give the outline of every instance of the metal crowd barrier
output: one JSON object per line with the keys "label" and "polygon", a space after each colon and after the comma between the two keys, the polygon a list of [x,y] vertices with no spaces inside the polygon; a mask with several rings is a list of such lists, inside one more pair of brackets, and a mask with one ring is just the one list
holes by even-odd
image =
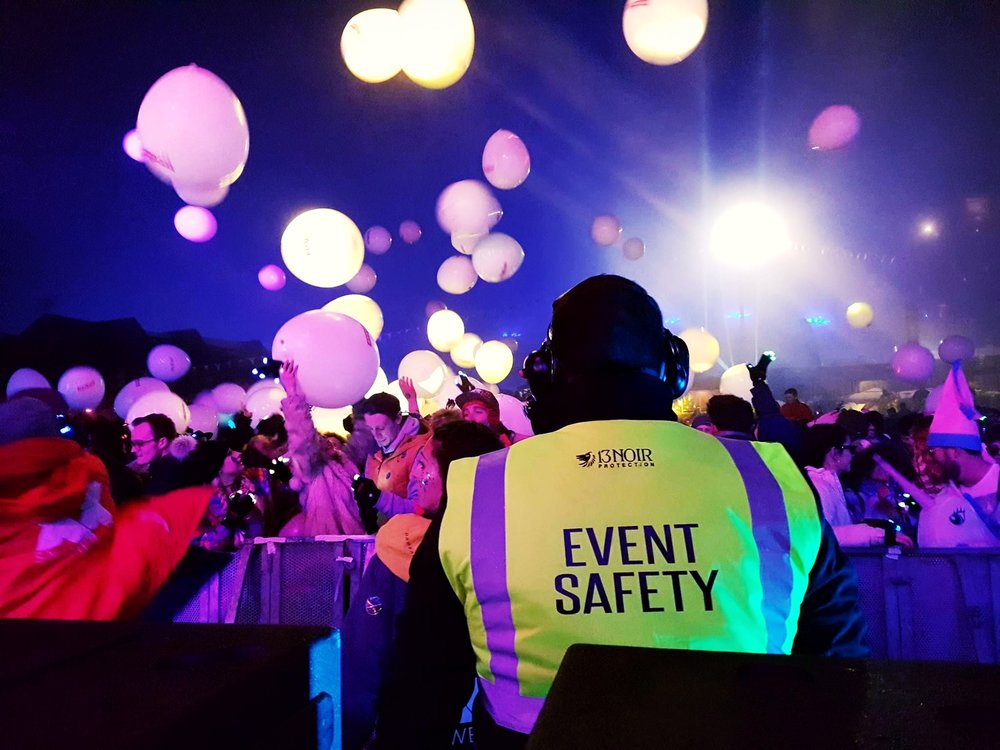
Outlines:
{"label": "metal crowd barrier", "polygon": [[[869,641],[874,659],[941,660],[963,662],[1000,663],[1000,551],[930,550],[907,552],[895,558],[878,549],[845,549],[859,576],[861,606],[869,624]],[[175,622],[341,626],[348,606],[361,581],[361,577],[374,550],[373,536],[333,536],[310,539],[265,538],[245,547],[193,597],[174,618]]]}

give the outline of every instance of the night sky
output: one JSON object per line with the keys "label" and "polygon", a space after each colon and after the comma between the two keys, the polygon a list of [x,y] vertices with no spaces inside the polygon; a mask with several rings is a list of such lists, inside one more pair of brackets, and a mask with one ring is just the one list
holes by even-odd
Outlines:
{"label": "night sky", "polygon": [[[414,218],[425,231],[417,246],[395,242],[386,256],[366,258],[380,276],[372,295],[386,314],[381,357],[390,377],[406,351],[426,347],[424,307],[440,298],[484,339],[519,333],[524,353],[543,336],[552,298],[592,273],[615,272],[637,279],[657,297],[673,331],[704,324],[721,339],[724,361],[755,359],[755,349],[774,348],[785,363],[887,362],[895,345],[915,337],[930,345],[950,333],[966,333],[982,344],[999,343],[997,278],[1000,82],[1000,7],[993,1],[711,0],[707,36],[691,57],[676,66],[652,67],[633,56],[622,37],[620,0],[469,0],[477,41],[471,69],[456,85],[441,91],[422,90],[401,74],[386,84],[362,84],[343,65],[338,44],[345,23],[369,2],[212,2],[5,2],[0,10],[0,331],[16,334],[44,312],[95,320],[134,317],[150,332],[195,328],[209,338],[270,341],[282,322],[346,292],[309,286],[291,276],[282,292],[263,291],[255,277],[262,264],[280,263],[279,240],[286,222],[306,207],[335,207],[364,229]],[[220,226],[215,240],[199,245],[182,240],[171,224],[180,199],[120,149],[146,91],[167,70],[193,62],[221,76],[242,100],[251,130],[247,169],[215,212]],[[436,287],[436,269],[454,251],[433,217],[438,192],[455,180],[479,177],[482,146],[499,127],[518,133],[532,154],[532,175],[514,191],[496,191],[505,213],[498,227],[522,243],[526,260],[512,280],[452,297]],[[728,201],[761,196],[788,218],[797,247],[791,255],[755,273],[727,271],[705,257],[710,223]],[[849,104],[863,119],[859,138],[840,152],[810,152],[806,135],[812,119],[830,104]],[[646,256],[635,263],[590,241],[590,221],[601,212],[618,215],[628,236],[646,241]],[[877,310],[873,328],[855,332],[844,322],[844,307],[855,300],[869,301]],[[940,222],[940,238],[923,241],[915,229],[925,216]],[[970,217],[966,199],[988,197],[993,215]],[[830,325],[810,326],[805,317],[828,319]]]}

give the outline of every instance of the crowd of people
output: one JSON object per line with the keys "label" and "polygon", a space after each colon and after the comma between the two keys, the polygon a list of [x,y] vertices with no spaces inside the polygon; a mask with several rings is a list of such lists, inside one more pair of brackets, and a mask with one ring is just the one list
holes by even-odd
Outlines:
{"label": "crowd of people", "polygon": [[[345,624],[345,747],[364,747],[378,724],[377,747],[395,747],[399,727],[437,732],[448,722],[405,708],[418,675],[437,668],[447,707],[478,677],[497,746],[530,730],[541,699],[561,656],[559,644],[578,636],[620,642],[598,626],[554,628],[566,637],[537,644],[508,617],[531,619],[553,595],[564,625],[579,611],[627,614],[627,566],[660,552],[673,565],[676,546],[684,546],[707,613],[717,611],[761,630],[761,640],[736,641],[698,620],[712,635],[655,631],[657,644],[854,656],[865,654],[854,579],[837,546],[1000,547],[997,501],[999,431],[984,430],[959,364],[953,366],[935,414],[839,411],[818,415],[789,388],[780,406],[767,384],[768,356],[749,366],[752,399],[717,394],[688,426],[677,425],[669,404],[686,386],[686,350],[662,325],[658,309],[642,288],[616,277],[594,277],[556,301],[551,336],[525,365],[534,400],[529,412],[538,437],[515,434],[502,423],[495,393],[469,385],[446,409],[421,417],[412,383],[401,382],[406,405],[389,393],[376,393],[353,405],[344,437],[318,433],[292,361],[281,368],[282,412],[253,426],[245,413],[214,435],[179,435],[169,417],[154,413],[125,425],[110,413],[72,415],[62,424],[42,393],[13,398],[0,406],[0,616],[111,619],[134,616],[148,603],[190,547],[235,552],[256,537],[374,534],[376,552]],[[776,538],[801,549],[804,568],[787,571],[789,593],[771,615],[767,579],[737,584],[739,560],[750,554],[768,560],[770,542],[742,537],[704,507],[725,482],[741,484],[750,507],[777,499],[787,517]],[[478,556],[500,524],[507,550],[515,538],[532,550],[536,528],[558,528],[563,567],[548,559],[549,592],[518,596]],[[502,661],[515,632],[525,633],[526,659],[537,657],[530,680]],[[589,498],[628,492],[640,505],[634,514],[617,515],[591,506]],[[655,588],[639,573],[643,605],[633,628],[641,634],[668,584]],[[491,481],[506,487],[506,515],[479,498]],[[764,621],[732,602],[762,589]],[[606,470],[569,480],[561,467],[567,461]],[[599,573],[618,543],[621,569],[610,582]],[[711,567],[695,568],[695,528],[713,529],[696,543]],[[665,472],[637,480],[621,471],[638,466]],[[661,506],[664,476],[679,499]],[[460,505],[442,527],[451,494]],[[669,539],[671,524],[684,530],[683,542]],[[503,556],[503,566],[518,566],[514,553]],[[522,687],[512,698],[504,679]],[[621,393],[613,403],[594,394]],[[506,601],[507,615],[490,608]],[[586,568],[592,554],[599,572]]]}

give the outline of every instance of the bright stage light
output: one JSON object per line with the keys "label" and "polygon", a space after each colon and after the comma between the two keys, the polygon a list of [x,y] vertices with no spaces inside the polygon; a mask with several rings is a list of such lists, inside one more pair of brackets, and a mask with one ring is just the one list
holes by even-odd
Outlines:
{"label": "bright stage light", "polygon": [[762,204],[748,202],[731,207],[720,216],[713,229],[710,244],[712,253],[719,259],[730,265],[746,268],[760,265],[790,251],[791,243],[788,227],[782,217],[773,209]]}
{"label": "bright stage light", "polygon": [[921,238],[926,239],[936,239],[940,234],[940,228],[937,222],[931,219],[921,220],[918,226],[918,233]]}

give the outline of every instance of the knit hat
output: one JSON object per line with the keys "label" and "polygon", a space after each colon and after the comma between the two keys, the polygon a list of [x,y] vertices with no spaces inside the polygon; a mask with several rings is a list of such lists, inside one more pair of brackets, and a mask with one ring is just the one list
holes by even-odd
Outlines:
{"label": "knit hat", "polygon": [[59,433],[54,414],[44,402],[35,398],[18,396],[0,405],[0,446],[27,438],[42,437],[58,437]]}
{"label": "knit hat", "polygon": [[978,425],[976,420],[978,416],[973,404],[971,392],[961,367],[961,363],[957,361],[952,364],[951,369],[941,389],[940,401],[932,421],[927,442],[928,448],[955,448],[979,452],[982,448]]}
{"label": "knit hat", "polygon": [[499,404],[495,395],[490,391],[483,389],[475,389],[470,391],[464,392],[457,396],[455,402],[459,409],[463,408],[465,404],[475,401],[482,403],[489,410],[498,414],[500,410]]}

